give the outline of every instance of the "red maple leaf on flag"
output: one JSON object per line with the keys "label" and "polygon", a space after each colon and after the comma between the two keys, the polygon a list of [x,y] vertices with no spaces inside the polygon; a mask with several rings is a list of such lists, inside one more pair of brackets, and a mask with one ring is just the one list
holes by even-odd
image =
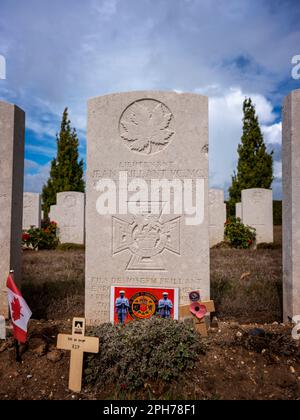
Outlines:
{"label": "red maple leaf on flag", "polygon": [[21,308],[20,302],[18,298],[14,297],[14,298],[11,304],[12,310],[12,315],[13,321],[17,321],[24,315],[21,312],[22,306]]}

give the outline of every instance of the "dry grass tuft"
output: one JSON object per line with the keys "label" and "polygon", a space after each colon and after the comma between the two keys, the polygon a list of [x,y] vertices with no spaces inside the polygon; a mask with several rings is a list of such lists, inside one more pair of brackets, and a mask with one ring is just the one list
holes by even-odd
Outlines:
{"label": "dry grass tuft", "polygon": [[37,252],[31,251],[27,251],[23,253],[23,282],[22,289],[24,296],[33,310],[33,316],[37,319],[65,319],[70,317],[83,315],[84,299],[84,279],[85,257],[84,251],[79,250],[77,251],[41,251]]}
{"label": "dry grass tuft", "polygon": [[275,241],[274,246],[269,249],[262,248],[257,250],[215,249],[211,249],[211,284],[212,296],[215,301],[218,313],[221,318],[230,319],[237,319],[241,322],[245,323],[250,322],[267,322],[280,321],[282,318],[282,261],[281,238],[281,227],[275,227]]}

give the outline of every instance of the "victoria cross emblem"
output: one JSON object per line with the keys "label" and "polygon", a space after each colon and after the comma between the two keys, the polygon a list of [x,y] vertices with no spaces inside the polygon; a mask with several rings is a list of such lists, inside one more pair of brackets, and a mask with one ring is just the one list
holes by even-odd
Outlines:
{"label": "victoria cross emblem", "polygon": [[126,270],[131,271],[140,271],[144,270],[149,271],[167,271],[163,259],[163,253],[167,251],[175,254],[180,255],[180,216],[163,221],[161,215],[148,214],[134,215],[132,220],[129,222],[118,217],[113,217],[113,256],[128,250],[131,254]]}

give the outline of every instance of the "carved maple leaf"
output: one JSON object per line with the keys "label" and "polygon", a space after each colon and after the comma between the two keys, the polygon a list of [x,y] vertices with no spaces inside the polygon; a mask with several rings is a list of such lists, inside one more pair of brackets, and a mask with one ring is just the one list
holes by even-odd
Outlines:
{"label": "carved maple leaf", "polygon": [[172,114],[163,105],[159,103],[151,111],[147,107],[140,103],[136,103],[131,106],[126,120],[121,121],[121,125],[124,131],[121,133],[121,137],[129,142],[130,142],[130,148],[140,152],[144,151],[151,154],[151,144],[161,146],[168,144],[170,139],[175,132],[169,128],[172,118]]}
{"label": "carved maple leaf", "polygon": [[19,299],[18,300],[15,296],[11,304],[12,308],[12,315],[13,321],[17,321],[22,318],[20,317],[23,316],[21,312],[22,307],[21,307]]}

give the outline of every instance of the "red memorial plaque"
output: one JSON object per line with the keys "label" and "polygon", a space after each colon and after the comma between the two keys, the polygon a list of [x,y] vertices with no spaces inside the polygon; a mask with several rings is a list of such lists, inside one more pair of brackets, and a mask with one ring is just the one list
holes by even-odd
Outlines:
{"label": "red memorial plaque", "polygon": [[164,294],[168,293],[167,298],[171,302],[172,306],[169,317],[173,319],[178,319],[178,308],[179,304],[178,293],[178,289],[176,288],[141,287],[112,286],[111,290],[110,317],[111,322],[118,324],[119,322],[117,303],[117,299],[120,298],[121,292],[125,292],[123,295],[125,300],[128,299],[128,310],[124,308],[124,324],[133,320],[148,319],[154,316],[160,316],[159,305],[159,301],[164,299]]}

